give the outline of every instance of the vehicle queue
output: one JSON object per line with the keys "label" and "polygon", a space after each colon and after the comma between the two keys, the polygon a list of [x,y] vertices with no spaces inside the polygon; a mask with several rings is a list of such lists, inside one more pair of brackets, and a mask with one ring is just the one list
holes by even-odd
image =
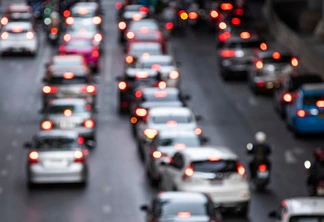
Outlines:
{"label": "vehicle queue", "polygon": [[[202,117],[193,112],[189,105],[190,96],[182,93],[180,66],[168,49],[167,39],[171,37],[175,24],[169,21],[164,24],[153,18],[148,7],[144,5],[117,3],[117,27],[120,31],[118,40],[125,51],[125,68],[121,76],[117,77],[118,95],[118,114],[129,114],[130,126],[146,171],[153,186],[158,186],[161,191],[154,199],[151,206],[144,205],[140,208],[147,213],[147,221],[182,221],[183,219],[193,221],[222,221],[221,213],[228,211],[248,216],[251,197],[249,181],[246,168],[240,163],[240,157],[227,147],[210,145],[200,124]],[[42,183],[79,183],[84,187],[88,181],[88,166],[87,157],[89,150],[96,147],[97,106],[96,99],[98,93],[94,76],[100,69],[99,58],[104,51],[103,46],[104,36],[101,9],[97,2],[79,2],[64,12],[65,26],[59,42],[58,53],[47,64],[42,86],[43,106],[40,112],[43,117],[40,126],[40,131],[28,142],[23,145],[29,149],[27,160],[27,183],[30,188]],[[258,29],[256,22],[246,9],[230,1],[219,1],[219,4],[212,8],[206,21],[213,21],[217,35],[216,45],[220,58],[221,75],[225,82],[237,77],[247,77],[249,86],[255,94],[274,92],[274,105],[296,136],[306,133],[318,133],[324,131],[322,116],[324,112],[324,84],[320,75],[300,73],[298,58],[288,51],[271,45]],[[36,56],[37,51],[38,37],[30,7],[23,5],[11,5],[1,20],[3,27],[1,31],[0,51],[2,55],[9,53],[25,53]],[[282,202],[279,212],[271,212],[270,216],[278,221],[321,221],[324,217],[324,200],[314,197],[288,199]],[[189,19],[189,27],[196,23],[192,21],[200,16],[190,8],[187,12],[182,9],[178,16],[183,20]],[[257,174],[270,176],[270,166],[261,163],[258,167]],[[313,206],[312,210],[307,210],[309,206]],[[182,13],[188,13],[187,17]]]}

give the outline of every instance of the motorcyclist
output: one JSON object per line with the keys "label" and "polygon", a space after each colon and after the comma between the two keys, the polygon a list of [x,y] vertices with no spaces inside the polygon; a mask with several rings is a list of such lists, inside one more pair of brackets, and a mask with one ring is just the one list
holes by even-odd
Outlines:
{"label": "motorcyclist", "polygon": [[309,169],[309,174],[307,179],[307,183],[309,194],[312,195],[315,193],[315,189],[314,189],[318,182],[322,180],[324,181],[324,150],[323,148],[319,148],[314,151],[314,161],[311,165]]}
{"label": "motorcyclist", "polygon": [[247,145],[248,153],[249,155],[253,155],[253,158],[249,165],[250,170],[252,179],[256,177],[256,173],[257,171],[256,169],[259,164],[266,164],[270,172],[271,166],[271,164],[268,158],[272,151],[270,146],[266,141],[267,135],[263,132],[257,132],[255,135],[255,141],[252,145],[251,143]]}

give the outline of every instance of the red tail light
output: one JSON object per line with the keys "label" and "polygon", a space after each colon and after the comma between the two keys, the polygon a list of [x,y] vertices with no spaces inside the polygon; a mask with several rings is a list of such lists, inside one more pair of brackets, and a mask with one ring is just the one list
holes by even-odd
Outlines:
{"label": "red tail light", "polygon": [[196,20],[198,18],[198,14],[195,12],[190,12],[189,15],[189,19],[194,20]]}
{"label": "red tail light", "polygon": [[95,124],[93,120],[89,119],[89,120],[84,121],[84,126],[87,128],[94,128]]}
{"label": "red tail light", "polygon": [[127,25],[126,24],[125,22],[119,22],[118,24],[118,28],[121,30],[125,30]]}
{"label": "red tail light", "polygon": [[97,25],[101,24],[102,20],[99,16],[95,16],[93,19],[93,23]]}
{"label": "red tail light", "polygon": [[140,91],[136,91],[135,94],[136,99],[137,98],[141,98],[142,96],[142,92]]}
{"label": "red tail light", "polygon": [[66,24],[68,25],[72,25],[74,22],[74,18],[70,17],[69,16],[66,20]]}
{"label": "red tail light", "polygon": [[239,9],[235,9],[234,12],[235,15],[243,15],[244,13],[243,9],[237,8]]}
{"label": "red tail light", "polygon": [[56,35],[58,33],[58,29],[56,28],[51,28],[51,34]]}
{"label": "red tail light", "polygon": [[178,212],[177,217],[183,218],[187,218],[191,217],[191,213],[189,212]]}
{"label": "red tail light", "polygon": [[246,172],[246,170],[243,165],[239,164],[237,166],[237,171],[239,175],[244,176]]}
{"label": "red tail light", "polygon": [[319,108],[324,108],[324,100],[320,100],[316,102],[316,106]]}
{"label": "red tail light", "polygon": [[184,171],[183,180],[190,178],[192,175],[193,177],[194,171],[194,170],[192,166],[187,167]]}
{"label": "red tail light", "polygon": [[167,85],[166,82],[162,81],[161,80],[158,84],[158,88],[163,89],[165,89]]}
{"label": "red tail light", "polygon": [[134,57],[132,56],[127,56],[125,59],[126,63],[130,64],[134,62]]}
{"label": "red tail light", "polygon": [[258,69],[262,69],[263,67],[263,62],[261,60],[257,60],[255,63],[255,67]]}
{"label": "red tail light", "polygon": [[99,51],[96,50],[92,52],[91,56],[94,58],[98,58],[100,54]]}
{"label": "red tail light", "polygon": [[144,135],[149,139],[153,139],[158,133],[158,131],[154,129],[145,129],[144,131]]}
{"label": "red tail light", "polygon": [[68,17],[69,17],[71,13],[70,12],[69,10],[65,10],[63,13],[63,16],[67,18]]}
{"label": "red tail light", "polygon": [[295,67],[297,67],[299,64],[299,62],[297,58],[292,58],[291,61],[291,65]]}
{"label": "red tail light", "polygon": [[127,87],[127,83],[123,81],[121,81],[120,83],[119,81],[118,88],[121,90],[125,90]]}
{"label": "red tail light", "polygon": [[51,121],[47,120],[45,122],[44,120],[41,124],[41,129],[44,130],[48,130],[52,129],[53,125],[53,123]]}
{"label": "red tail light", "polygon": [[150,10],[146,7],[141,7],[140,10],[141,13],[147,14],[149,11]]}
{"label": "red tail light", "polygon": [[290,93],[285,93],[282,98],[285,102],[289,103],[292,102],[293,97],[292,96]]}
{"label": "red tail light", "polygon": [[66,41],[67,42],[71,40],[71,35],[69,34],[65,34],[63,38],[65,42]]}
{"label": "red tail light", "polygon": [[277,60],[281,58],[281,56],[279,52],[275,52],[272,54],[272,58]]}
{"label": "red tail light", "polygon": [[301,118],[305,117],[306,115],[306,111],[304,110],[298,110],[296,113],[297,116]]}
{"label": "red tail light", "polygon": [[9,33],[7,32],[3,32],[1,35],[1,39],[4,40],[8,39],[9,35]]}
{"label": "red tail light", "polygon": [[262,164],[258,166],[258,170],[261,172],[263,172],[267,171],[267,165],[266,164]]}
{"label": "red tail light", "polygon": [[230,3],[222,3],[221,5],[221,9],[225,11],[229,11],[233,9],[233,5]]}
{"label": "red tail light", "polygon": [[124,5],[120,2],[118,2],[115,4],[115,8],[118,10],[122,8],[123,6]]}
{"label": "red tail light", "polygon": [[81,92],[86,93],[93,94],[91,95],[96,95],[97,91],[95,86],[93,85],[87,85],[89,86],[85,86],[81,88]]}
{"label": "red tail light", "polygon": [[224,42],[231,37],[231,33],[229,32],[225,32],[219,35],[219,40],[220,42]]}
{"label": "red tail light", "polygon": [[212,10],[211,12],[210,10],[210,16],[215,19],[216,18],[220,15],[219,14],[216,10]]}
{"label": "red tail light", "polygon": [[126,35],[126,36],[128,39],[132,39],[136,36],[135,35],[133,32],[128,32]]}
{"label": "red tail light", "polygon": [[145,117],[147,114],[147,110],[143,108],[138,108],[135,110],[135,114],[139,117]]}
{"label": "red tail light", "polygon": [[169,78],[173,80],[180,78],[179,77],[179,72],[174,70],[175,71],[171,71],[169,74]]}
{"label": "red tail light", "polygon": [[7,17],[3,17],[1,20],[1,25],[3,25],[3,26],[7,25],[9,21]]}
{"label": "red tail light", "polygon": [[77,143],[78,142],[80,144],[84,144],[85,140],[84,137],[78,137]]}
{"label": "red tail light", "polygon": [[163,156],[161,152],[159,151],[154,151],[152,154],[152,155],[154,159],[158,159],[162,157]]}
{"label": "red tail light", "polygon": [[37,164],[38,163],[38,159],[39,155],[37,151],[32,151],[31,153],[30,151],[28,158],[29,156],[29,163],[32,164]]}
{"label": "red tail light", "polygon": [[220,22],[219,24],[219,28],[222,30],[226,29],[227,27],[226,23],[224,22]]}
{"label": "red tail light", "polygon": [[169,30],[173,29],[174,25],[172,22],[167,22],[165,25],[166,29]]}
{"label": "red tail light", "polygon": [[257,87],[261,88],[265,86],[265,82],[261,80],[262,81],[258,81],[257,83]]}
{"label": "red tail light", "polygon": [[231,21],[233,25],[237,25],[241,24],[241,20],[238,18],[233,18]]}
{"label": "red tail light", "polygon": [[46,94],[53,94],[58,92],[58,88],[57,87],[49,86],[44,86],[42,89],[43,93]]}
{"label": "red tail light", "polygon": [[98,33],[96,35],[95,33],[94,40],[97,42],[101,42],[102,40],[102,35]]}
{"label": "red tail light", "polygon": [[221,52],[221,56],[225,58],[229,58],[235,56],[235,51],[233,50],[222,50]]}
{"label": "red tail light", "polygon": [[264,51],[268,49],[266,48],[268,48],[266,43],[261,43],[260,45],[260,49]]}
{"label": "red tail light", "polygon": [[59,49],[60,52],[64,52],[65,50],[65,46],[63,45],[62,44],[59,48]]}
{"label": "red tail light", "polygon": [[84,160],[84,155],[82,151],[78,150],[74,152],[74,162],[79,163],[83,163],[85,159]]}

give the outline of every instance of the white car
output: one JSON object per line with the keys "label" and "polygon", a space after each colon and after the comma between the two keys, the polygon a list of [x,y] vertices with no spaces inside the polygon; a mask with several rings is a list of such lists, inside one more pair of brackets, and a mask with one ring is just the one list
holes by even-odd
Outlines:
{"label": "white car", "polygon": [[277,222],[320,222],[324,221],[324,199],[319,197],[304,197],[300,198],[294,198],[283,200],[281,203],[278,211],[271,211],[268,216],[273,219]]}
{"label": "white car", "polygon": [[164,79],[167,83],[168,87],[175,87],[179,88],[180,86],[180,74],[178,69],[177,64],[172,56],[168,55],[151,55],[153,56],[139,58],[136,64],[136,67],[139,68],[153,69],[161,72]]}
{"label": "white car", "polygon": [[0,37],[0,54],[2,55],[5,53],[29,53],[32,55],[36,55],[38,48],[38,41],[39,41],[32,24],[27,22],[12,22],[4,26],[1,32]]}
{"label": "white car", "polygon": [[224,147],[201,147],[197,148],[186,149],[175,153],[170,162],[162,162],[161,164],[165,166],[162,172],[160,185],[162,190],[169,191],[174,190],[192,192],[201,192],[209,195],[213,201],[216,208],[220,208],[226,210],[234,210],[234,212],[239,213],[246,216],[249,208],[250,196],[249,184],[247,179],[245,167],[239,163],[237,155],[229,149]]}

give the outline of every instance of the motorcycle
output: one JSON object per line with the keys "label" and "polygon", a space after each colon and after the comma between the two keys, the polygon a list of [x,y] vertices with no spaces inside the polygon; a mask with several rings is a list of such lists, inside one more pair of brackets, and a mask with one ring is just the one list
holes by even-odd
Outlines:
{"label": "motorcycle", "polygon": [[[314,186],[309,187],[308,194],[309,192],[309,196],[324,196],[324,179],[320,180],[318,180],[315,184]],[[304,166],[307,171],[311,168],[311,162],[308,160],[304,162]]]}

